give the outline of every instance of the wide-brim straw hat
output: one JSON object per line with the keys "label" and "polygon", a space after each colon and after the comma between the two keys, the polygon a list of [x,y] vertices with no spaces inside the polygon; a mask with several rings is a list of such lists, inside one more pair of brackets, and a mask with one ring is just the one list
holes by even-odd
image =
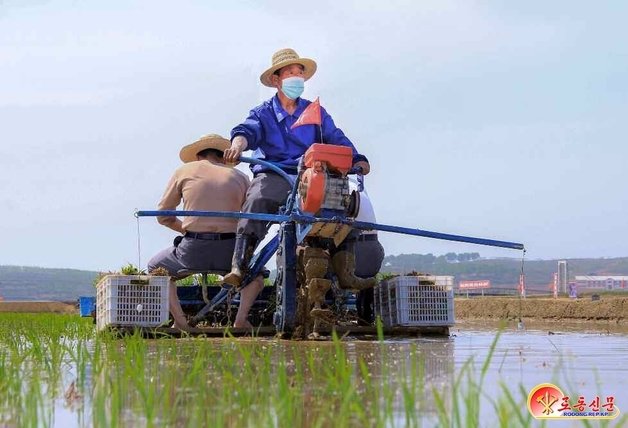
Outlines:
{"label": "wide-brim straw hat", "polygon": [[217,134],[209,134],[204,136],[203,136],[193,143],[185,146],[180,150],[180,159],[185,163],[193,162],[197,160],[197,154],[202,151],[208,149],[215,149],[223,152],[232,145],[230,141]]}
{"label": "wide-brim straw hat", "polygon": [[307,80],[315,74],[317,68],[317,64],[314,60],[307,58],[301,58],[293,49],[288,48],[282,49],[274,53],[272,57],[272,66],[261,74],[260,79],[262,84],[268,87],[273,87],[271,80],[271,76],[278,70],[284,67],[294,64],[301,64],[304,68],[304,79]]}

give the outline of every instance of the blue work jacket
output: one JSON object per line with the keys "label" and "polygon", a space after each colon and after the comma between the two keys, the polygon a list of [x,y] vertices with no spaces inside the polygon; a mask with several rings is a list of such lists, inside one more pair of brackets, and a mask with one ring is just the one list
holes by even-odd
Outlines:
{"label": "blue work jacket", "polygon": [[[353,154],[353,163],[360,161],[367,161],[366,157],[358,153],[353,144],[335,124],[331,116],[321,106],[321,126],[315,125],[304,125],[291,129],[291,127],[311,101],[298,97],[296,111],[291,115],[283,109],[277,95],[274,97],[251,110],[246,120],[231,130],[231,140],[238,135],[244,136],[248,143],[247,150],[255,150],[253,157],[275,163],[286,172],[294,174],[298,165],[299,160],[311,145],[320,142],[351,147]],[[250,165],[254,173],[265,171],[267,169],[259,165]]]}

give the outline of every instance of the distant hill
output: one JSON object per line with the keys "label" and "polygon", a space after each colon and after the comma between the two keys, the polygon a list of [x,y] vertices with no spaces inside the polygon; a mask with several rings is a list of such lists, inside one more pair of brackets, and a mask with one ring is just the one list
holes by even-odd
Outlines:
{"label": "distant hill", "polygon": [[[512,287],[518,284],[521,267],[521,259],[502,258],[496,259],[481,259],[477,253],[465,253],[461,254],[449,253],[442,256],[415,254],[404,254],[385,257],[381,271],[385,272],[404,273],[412,271],[423,272],[438,275],[455,275],[455,281],[484,279],[491,280],[492,287]],[[577,275],[628,275],[628,257],[623,258],[577,259],[560,259],[568,262],[568,275],[571,280]],[[524,271],[526,275],[526,284],[528,288],[547,289],[557,269],[558,260],[524,260]]]}
{"label": "distant hill", "polygon": [[6,300],[50,300],[63,301],[76,300],[80,296],[86,296],[95,295],[95,289],[91,282],[98,276],[98,272],[69,269],[59,269],[17,266],[0,266],[0,296]]}
{"label": "distant hill", "polygon": [[[456,283],[460,280],[489,279],[493,288],[514,288],[518,282],[521,266],[521,260],[508,258],[492,259],[482,259],[478,253],[450,253],[440,256],[417,254],[388,255],[384,260],[381,271],[393,273],[423,272],[438,275],[454,275]],[[9,266],[0,266],[0,296],[7,300],[55,300],[60,301],[75,300],[80,296],[96,295],[93,280],[98,276],[98,272],[69,269],[56,269],[33,267]],[[628,257],[623,258],[579,259],[567,259],[569,277],[572,278],[576,275],[628,275]],[[527,289],[547,290],[557,268],[557,260],[526,260],[524,266]]]}

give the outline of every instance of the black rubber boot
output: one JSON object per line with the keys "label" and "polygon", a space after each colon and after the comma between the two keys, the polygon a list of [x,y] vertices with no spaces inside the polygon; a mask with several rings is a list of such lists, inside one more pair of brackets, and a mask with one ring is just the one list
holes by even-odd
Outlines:
{"label": "black rubber boot", "polygon": [[374,305],[374,292],[373,288],[368,288],[357,292],[356,297],[356,305],[357,313],[359,318],[358,325],[372,325],[374,318],[373,303]]}
{"label": "black rubber boot", "polygon": [[332,265],[335,273],[339,281],[339,288],[359,291],[369,288],[373,288],[376,284],[375,278],[360,278],[355,275],[355,257],[353,253],[348,251],[340,251],[332,256]]}
{"label": "black rubber boot", "polygon": [[224,277],[224,283],[231,285],[233,287],[239,287],[244,276],[248,273],[249,265],[258,241],[258,239],[252,235],[238,234],[236,240],[232,262],[231,272]]}

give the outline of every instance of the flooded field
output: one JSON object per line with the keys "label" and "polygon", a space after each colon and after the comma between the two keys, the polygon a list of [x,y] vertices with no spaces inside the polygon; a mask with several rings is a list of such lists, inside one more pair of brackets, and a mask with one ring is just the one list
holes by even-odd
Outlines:
{"label": "flooded field", "polygon": [[[628,347],[628,331],[608,325],[554,323],[498,326],[494,324],[462,322],[452,329],[452,336],[387,340],[346,338],[319,342],[294,342],[271,339],[212,339],[200,338],[148,340],[135,335],[121,338],[95,334],[89,320],[67,315],[0,314],[0,426],[353,426],[534,426],[542,424],[531,416],[526,405],[528,393],[539,383],[552,383],[571,396],[613,398],[617,408],[628,412],[628,368],[625,364]],[[611,421],[547,421],[546,426],[622,426],[628,423],[624,412]]]}

